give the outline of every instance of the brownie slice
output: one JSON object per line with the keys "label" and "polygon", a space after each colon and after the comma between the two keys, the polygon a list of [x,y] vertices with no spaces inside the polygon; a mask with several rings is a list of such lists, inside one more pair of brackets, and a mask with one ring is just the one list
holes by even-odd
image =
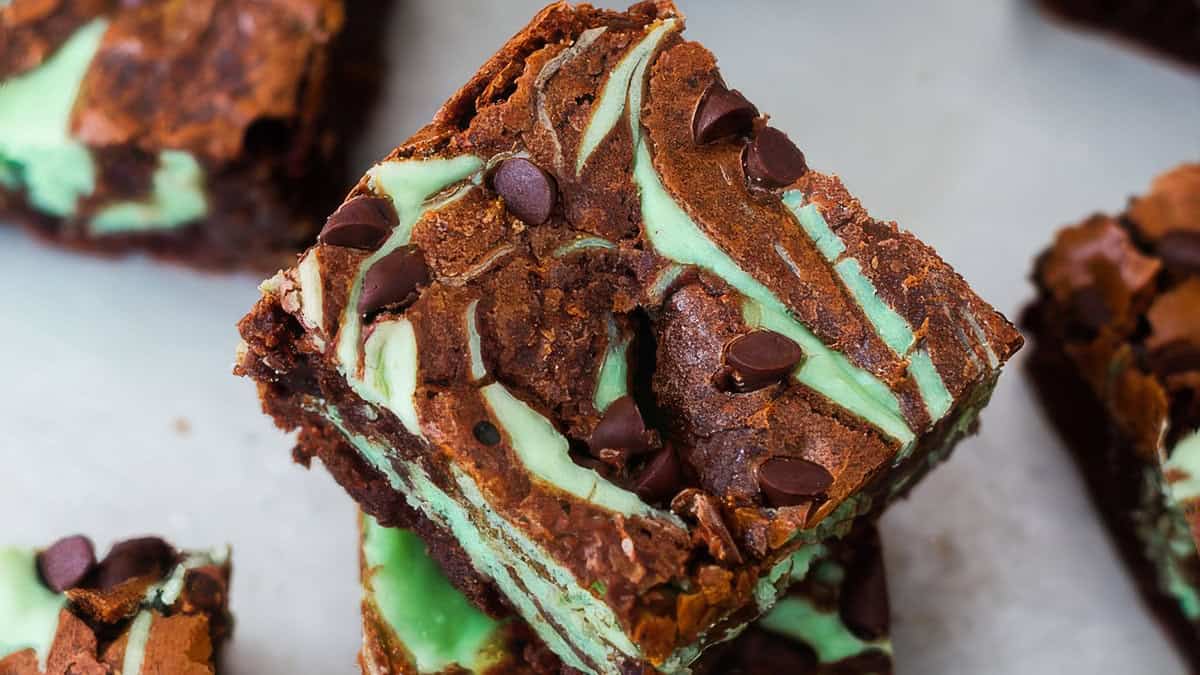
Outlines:
{"label": "brownie slice", "polygon": [[740,94],[724,86],[710,52],[682,38],[683,20],[668,1],[616,13],[562,3],[549,6],[493,57],[429,124],[368,172],[297,265],[264,283],[262,300],[244,320],[237,371],[258,381],[264,405],[283,428],[301,430],[297,459],[320,458],[367,512],[392,525],[406,501],[430,522],[421,537],[460,543],[469,573],[452,576],[480,604],[502,597],[567,665],[588,672],[684,672],[709,644],[744,627],[776,602],[798,549],[843,534],[908,489],[970,431],[1005,362],[1022,343],[1018,333],[926,245],[893,224],[873,220],[835,177],[809,170],[800,151]]}
{"label": "brownie slice", "polygon": [[1200,66],[1200,3],[1195,0],[1055,0],[1041,0],[1042,4],[1052,12],[1069,20],[1126,37],[1193,66]]}
{"label": "brownie slice", "polygon": [[[323,219],[354,179],[345,168],[345,144],[361,125],[381,70],[376,52],[388,3],[346,2],[339,0],[208,0],[185,3],[100,0],[11,0],[0,7],[0,222],[22,222],[38,235],[68,247],[106,253],[140,251],[206,268],[250,267],[272,271],[293,262],[293,254],[311,243]],[[330,102],[353,97],[357,105],[335,108]]]}
{"label": "brownie slice", "polygon": [[205,551],[178,551],[156,536],[117,542],[102,561],[96,562],[92,541],[80,535],[59,540],[46,549],[0,548],[0,674],[9,675],[84,673],[90,675],[156,673],[199,675],[216,673],[218,651],[233,629],[227,603],[231,569],[228,548]]}
{"label": "brownie slice", "polygon": [[1121,216],[1096,215],[1059,232],[1052,246],[1037,261],[1033,275],[1040,294],[1023,318],[1037,345],[1028,366],[1046,410],[1083,471],[1095,501],[1151,605],[1195,665],[1200,670],[1200,563],[1195,540],[1200,530],[1200,342],[1200,163],[1180,166],[1154,180],[1149,194],[1135,199]]}
{"label": "brownie slice", "polygon": [[[419,675],[464,672],[486,674],[517,673],[552,675],[571,672],[537,640],[527,625],[512,615],[493,618],[480,611],[448,581],[418,535],[408,529],[384,527],[368,515],[363,517],[361,526],[363,585],[363,646],[359,659],[364,674],[411,673]],[[795,561],[791,574],[795,583],[775,607],[756,624],[714,648],[692,667],[697,675],[825,675],[888,674],[892,673],[888,597],[879,537],[870,524],[829,545],[811,547]]]}

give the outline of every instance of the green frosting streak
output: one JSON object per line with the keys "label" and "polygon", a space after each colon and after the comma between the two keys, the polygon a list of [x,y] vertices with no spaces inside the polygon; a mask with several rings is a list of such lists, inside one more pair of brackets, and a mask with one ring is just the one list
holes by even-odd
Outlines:
{"label": "green frosting streak", "polygon": [[33,649],[43,670],[57,630],[59,614],[66,601],[64,595],[54,593],[41,582],[37,568],[36,551],[16,548],[0,548],[0,659],[26,649]]}
{"label": "green frosting streak", "polygon": [[617,245],[606,239],[598,237],[584,237],[563,245],[554,251],[553,256],[559,258],[582,250],[593,249],[615,249]]}
{"label": "green frosting streak", "polygon": [[468,345],[470,361],[470,370],[472,379],[478,381],[488,374],[482,355],[481,338],[477,326],[476,314],[479,300],[473,300],[468,306],[466,318],[466,324],[468,336]]}
{"label": "green frosting streak", "polygon": [[[669,19],[659,24],[640,42],[628,51],[615,68],[610,72],[600,96],[593,108],[590,120],[581,139],[577,153],[576,174],[580,173],[590,156],[616,125],[624,112],[631,82],[636,79],[640,85],[634,90],[640,90],[641,78],[645,64],[664,36],[674,28],[675,20]],[[640,91],[639,98],[630,102],[631,117],[640,115]]]}
{"label": "green frosting streak", "polygon": [[1142,542],[1148,558],[1153,562],[1156,569],[1159,588],[1174,599],[1182,612],[1190,620],[1200,619],[1200,591],[1188,581],[1189,575],[1183,570],[1195,564],[1196,546],[1188,523],[1182,509],[1162,483],[1161,473],[1154,467],[1148,465],[1144,470],[1142,480],[1142,507],[1134,513],[1135,530]]}
{"label": "green frosting streak", "polygon": [[656,304],[662,302],[668,288],[682,275],[687,267],[673,263],[660,271],[653,282],[651,286],[649,294],[652,301]]}
{"label": "green frosting streak", "polygon": [[821,254],[829,261],[836,261],[844,252],[846,248],[843,242],[828,225],[815,204],[811,203],[805,204],[805,197],[803,192],[799,190],[789,190],[782,195],[782,200],[811,239]]}
{"label": "green frosting streak", "polygon": [[175,150],[165,150],[159,153],[159,165],[152,178],[153,193],[147,202],[126,201],[104,207],[91,220],[91,231],[96,234],[108,234],[134,231],[138,232],[176,228],[203,217],[207,211],[207,202],[204,190],[204,171],[195,158],[187,152]]}
{"label": "green frosting streak", "polygon": [[37,68],[0,83],[0,164],[6,166],[4,183],[11,188],[21,183],[27,188],[29,200],[33,206],[51,215],[65,217],[75,213],[78,198],[92,193],[95,187],[95,168],[87,147],[70,137],[71,113],[83,78],[105,32],[107,20],[97,18],[80,28],[51,56]]}
{"label": "green frosting streak", "polygon": [[568,440],[546,418],[515,397],[502,385],[495,383],[482,388],[481,392],[500,425],[507,434],[513,450],[529,472],[555,487],[598,506],[629,516],[670,518],[669,514],[659,511],[648,505],[633,493],[620,488],[603,478],[593,470],[581,466],[570,460]]}
{"label": "green frosting streak", "polygon": [[889,641],[864,642],[850,632],[836,612],[824,612],[817,608],[806,598],[790,596],[781,600],[772,611],[761,619],[759,625],[770,631],[808,645],[815,651],[822,663],[831,663],[854,656],[873,649],[890,653],[891,647]]}
{"label": "green frosting streak", "polygon": [[975,315],[970,310],[966,310],[961,313],[966,320],[975,338],[983,348],[987,357],[990,368],[995,369],[1000,366],[1000,360],[991,345],[991,343]]}
{"label": "green frosting streak", "polygon": [[790,582],[800,581],[806,577],[813,561],[826,554],[828,550],[826,546],[820,543],[804,545],[791,555],[781,560],[774,565],[769,572],[758,580],[755,591],[756,602],[761,612],[776,604],[780,591],[779,581],[786,576]]}
{"label": "green frosting streak", "polygon": [[1162,466],[1164,472],[1173,471],[1182,474],[1186,478],[1178,479],[1168,484],[1171,497],[1179,504],[1183,502],[1200,497],[1200,429],[1187,436],[1177,443]]}
{"label": "green frosting streak", "polygon": [[620,335],[614,321],[610,318],[608,324],[608,347],[599,372],[593,401],[596,410],[603,413],[612,402],[628,393],[628,360],[627,353],[630,342],[630,337]]}
{"label": "green frosting streak", "polygon": [[411,322],[405,318],[378,322],[365,344],[363,390],[367,400],[382,405],[393,412],[401,421],[410,433],[420,438],[424,438],[414,399],[417,382],[418,360],[416,335]]}
{"label": "green frosting streak", "polygon": [[148,640],[153,621],[153,613],[146,611],[141,611],[136,617],[129,628],[128,637],[123,660],[122,675],[140,675],[141,669],[145,655]]}
{"label": "green frosting streak", "polygon": [[436,673],[454,665],[476,672],[484,670],[496,656],[495,639],[500,624],[475,608],[446,578],[439,567],[429,556],[421,539],[408,530],[381,527],[373,518],[364,515],[362,552],[368,569],[363,591],[412,656],[419,673]]}
{"label": "green frosting streak", "polygon": [[315,247],[304,254],[297,267],[300,282],[301,304],[301,311],[306,321],[312,329],[322,333],[324,325],[324,315],[323,284],[321,273],[319,254],[321,248]]}

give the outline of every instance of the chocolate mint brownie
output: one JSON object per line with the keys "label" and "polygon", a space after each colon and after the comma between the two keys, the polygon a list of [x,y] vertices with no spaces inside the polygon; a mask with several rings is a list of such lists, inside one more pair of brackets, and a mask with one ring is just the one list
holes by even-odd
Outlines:
{"label": "chocolate mint brownie", "polygon": [[230,566],[228,548],[204,552],[178,551],[154,536],[115,543],[103,560],[97,562],[91,540],[79,535],[59,540],[46,549],[0,548],[0,675],[139,674],[203,675],[215,673],[217,652],[233,628],[227,606]]}
{"label": "chocolate mint brownie", "polygon": [[[709,646],[732,636],[777,602],[800,548],[842,534],[907,490],[969,431],[1021,336],[928,247],[893,224],[872,220],[836,178],[808,169],[802,152],[720,77],[712,54],[681,36],[683,21],[669,1],[641,3],[622,13],[554,3],[500,50],[422,129],[366,174],[297,265],[264,283],[262,300],[242,322],[238,373],[257,379],[265,407],[284,428],[301,430],[297,459],[320,458],[367,512],[389,525],[402,521],[405,501],[429,521],[417,529],[474,603],[510,605],[568,666],[588,673],[683,672]],[[440,554],[456,539],[462,555]]]}
{"label": "chocolate mint brownie", "polygon": [[1200,3],[1195,0],[1047,0],[1041,0],[1042,4],[1054,13],[1070,20],[1128,37],[1184,62],[1200,67]]}
{"label": "chocolate mint brownie", "polygon": [[[423,674],[466,672],[485,674],[518,673],[553,675],[566,672],[558,658],[546,650],[523,622],[512,616],[493,618],[475,608],[442,573],[417,533],[401,528],[386,528],[367,515],[362,520],[363,618],[364,637],[360,660],[364,674],[406,673]],[[826,675],[885,674],[892,673],[888,598],[879,538],[869,524],[840,541],[806,548],[794,562],[791,575],[795,583],[775,607],[755,625],[705,655],[692,669],[700,675]]]}
{"label": "chocolate mint brownie", "polygon": [[[273,270],[290,263],[294,253],[311,243],[325,214],[336,205],[354,178],[343,168],[342,138],[361,125],[357,118],[368,106],[378,69],[372,67],[382,3],[352,3],[348,17],[342,0],[200,0],[193,2],[117,2],[113,0],[12,0],[0,3],[0,222],[22,222],[40,235],[70,247],[110,253],[139,250],[205,267],[249,266]],[[348,110],[334,109],[328,102],[352,94],[357,104]]]}
{"label": "chocolate mint brownie", "polygon": [[1036,348],[1029,365],[1045,408],[1084,472],[1096,502],[1150,602],[1200,670],[1200,562],[1195,541],[1200,526],[1200,164],[1184,165],[1155,179],[1149,194],[1135,199],[1118,218],[1098,214],[1060,232],[1051,248],[1038,259],[1033,276],[1040,294],[1025,316],[1025,323],[1035,336]]}

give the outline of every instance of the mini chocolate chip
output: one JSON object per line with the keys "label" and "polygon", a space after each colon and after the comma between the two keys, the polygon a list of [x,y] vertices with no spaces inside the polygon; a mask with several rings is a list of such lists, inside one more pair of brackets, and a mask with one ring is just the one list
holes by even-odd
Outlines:
{"label": "mini chocolate chip", "polygon": [[865,640],[876,640],[887,636],[890,622],[890,608],[883,560],[878,550],[871,550],[849,567],[839,601],[841,617],[848,628],[855,634]]}
{"label": "mini chocolate chip", "polygon": [[422,252],[414,247],[401,247],[383,257],[370,267],[364,276],[358,309],[361,314],[366,315],[391,307],[401,309],[415,302],[420,289],[429,282],[428,270]]}
{"label": "mini chocolate chip", "polygon": [[729,90],[719,81],[714,81],[703,94],[696,108],[693,119],[693,137],[696,144],[703,145],[729,136],[752,133],[754,120],[760,113],[738,90]]}
{"label": "mini chocolate chip", "polygon": [[633,484],[634,492],[648,502],[655,502],[668,501],[680,491],[682,483],[682,472],[677,454],[673,448],[669,445],[663,448],[648,461]]}
{"label": "mini chocolate chip", "polygon": [[756,390],[774,383],[786,377],[800,362],[804,355],[803,351],[797,343],[782,334],[766,330],[758,330],[740,336],[731,341],[725,349],[724,360],[735,389],[744,392]]}
{"label": "mini chocolate chip", "polygon": [[633,398],[627,395],[619,398],[611,403],[593,432],[588,442],[589,447],[593,455],[599,457],[601,452],[606,449],[623,450],[631,454],[639,454],[649,449],[645,424]]}
{"label": "mini chocolate chip", "polygon": [[492,176],[492,183],[495,190],[505,201],[507,208],[520,219],[531,225],[539,225],[545,223],[549,218],[557,199],[557,189],[555,180],[551,175],[527,159],[518,157],[506,160],[501,163]]}
{"label": "mini chocolate chip", "polygon": [[1173,272],[1180,274],[1200,274],[1200,232],[1192,231],[1170,231],[1157,243],[1156,250],[1166,267]]}
{"label": "mini chocolate chip", "polygon": [[42,580],[51,590],[60,593],[79,586],[96,565],[96,561],[93,544],[89,538],[80,535],[60,539],[38,555],[37,564]]}
{"label": "mini chocolate chip", "polygon": [[394,206],[389,198],[360,195],[342,204],[327,220],[318,238],[321,243],[336,246],[368,250],[373,250],[379,247],[387,237],[398,221]]}
{"label": "mini chocolate chip", "polygon": [[486,420],[478,422],[474,427],[473,432],[476,439],[484,445],[493,446],[501,442],[501,435],[499,431],[491,422]]}
{"label": "mini chocolate chip", "polygon": [[146,576],[159,577],[166,573],[175,556],[173,548],[165,541],[156,537],[146,537],[127,540],[115,544],[104,559],[98,566],[97,587],[103,590],[111,589],[130,579]]}
{"label": "mini chocolate chip", "polygon": [[746,149],[743,156],[743,164],[748,177],[757,183],[769,188],[779,188],[789,185],[804,175],[808,171],[804,155],[784,133],[772,127],[766,127],[761,129],[754,140]]}
{"label": "mini chocolate chip", "polygon": [[758,469],[758,481],[767,503],[775,507],[791,506],[809,502],[824,500],[826,491],[833,481],[832,477],[826,469],[820,465],[803,459],[786,457],[774,457],[763,463]]}

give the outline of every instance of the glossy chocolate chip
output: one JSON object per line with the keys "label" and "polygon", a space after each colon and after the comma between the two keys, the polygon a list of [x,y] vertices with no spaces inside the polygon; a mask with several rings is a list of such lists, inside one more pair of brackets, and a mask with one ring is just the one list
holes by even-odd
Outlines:
{"label": "glossy chocolate chip", "polygon": [[1163,236],[1156,246],[1156,250],[1167,269],[1178,274],[1195,274],[1200,275],[1200,232],[1194,231],[1172,231]]}
{"label": "glossy chocolate chip", "polygon": [[374,263],[364,276],[358,307],[359,313],[366,315],[388,308],[402,309],[415,302],[420,288],[429,283],[428,269],[421,251],[413,247],[400,247]]}
{"label": "glossy chocolate chip", "polygon": [[588,442],[589,447],[593,455],[599,457],[602,450],[621,450],[631,454],[638,454],[648,450],[647,431],[642,417],[632,397],[625,395],[610,404],[601,420],[593,432]]}
{"label": "glossy chocolate chip", "polygon": [[633,485],[634,492],[648,502],[654,503],[668,501],[678,493],[682,486],[682,472],[677,453],[670,445],[662,449],[647,462],[636,479]]}
{"label": "glossy chocolate chip", "polygon": [[43,582],[52,590],[58,593],[79,586],[96,565],[96,559],[92,542],[86,536],[78,535],[60,539],[38,555],[37,564]]}
{"label": "glossy chocolate chip", "polygon": [[744,392],[756,390],[779,381],[789,375],[805,356],[800,346],[794,341],[780,333],[764,330],[758,330],[739,336],[729,343],[725,350],[724,359],[734,389]]}
{"label": "glossy chocolate chip", "polygon": [[752,104],[737,90],[729,90],[720,81],[714,81],[701,97],[693,117],[693,134],[694,142],[701,145],[734,135],[747,135],[752,133],[754,120],[759,113],[756,107]]}
{"label": "glossy chocolate chip", "polygon": [[393,204],[389,198],[362,195],[353,198],[341,205],[327,220],[317,239],[322,243],[335,246],[367,250],[373,250],[379,247],[391,232],[398,220]]}
{"label": "glossy chocolate chip", "polygon": [[799,458],[777,457],[767,460],[758,469],[758,481],[767,504],[774,507],[783,507],[823,500],[833,479],[827,470],[818,464]]}
{"label": "glossy chocolate chip", "polygon": [[744,168],[748,177],[754,182],[767,188],[777,188],[789,185],[804,175],[808,171],[804,155],[784,133],[772,127],[765,127],[759,131],[753,142],[746,149],[743,156]]}
{"label": "glossy chocolate chip", "polygon": [[499,431],[491,422],[484,420],[476,424],[473,429],[473,433],[476,439],[484,445],[493,446],[501,442],[501,435]]}
{"label": "glossy chocolate chip", "polygon": [[512,158],[501,163],[492,176],[492,183],[495,190],[504,200],[509,211],[530,225],[540,225],[548,220],[557,200],[557,189],[555,180],[551,175],[526,158]]}
{"label": "glossy chocolate chip", "polygon": [[865,640],[877,640],[887,635],[890,623],[890,608],[883,560],[878,550],[873,550],[868,552],[848,568],[839,603],[841,617],[848,628],[856,635]]}
{"label": "glossy chocolate chip", "polygon": [[102,591],[112,588],[130,579],[146,576],[163,576],[174,561],[175,553],[173,548],[162,539],[155,537],[146,537],[123,541],[115,544],[104,559],[99,563],[96,584]]}

